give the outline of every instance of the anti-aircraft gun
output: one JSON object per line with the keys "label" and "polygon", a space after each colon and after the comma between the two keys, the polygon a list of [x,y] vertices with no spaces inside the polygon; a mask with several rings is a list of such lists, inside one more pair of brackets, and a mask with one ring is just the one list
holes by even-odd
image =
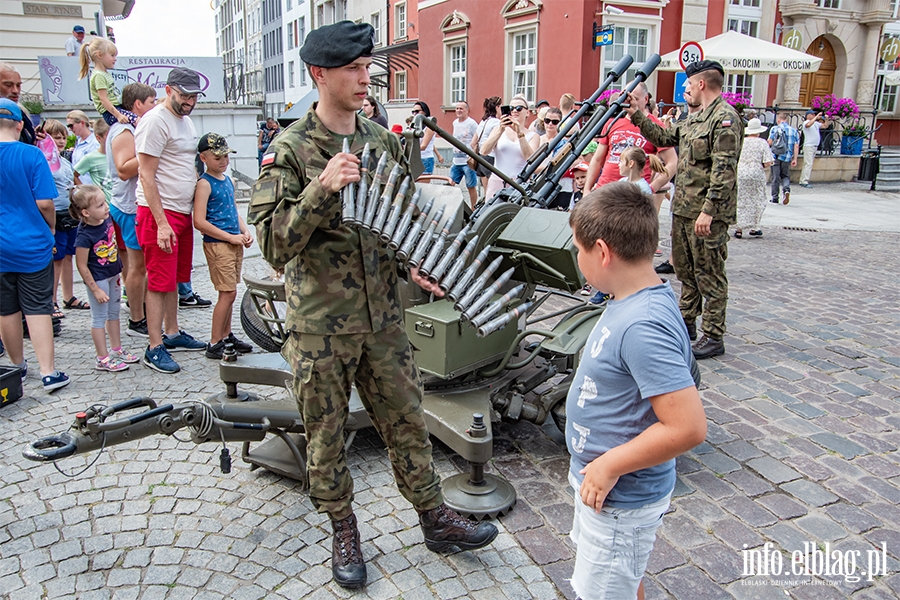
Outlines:
{"label": "anti-aircraft gun", "polygon": [[[515,505],[515,489],[502,477],[483,472],[492,455],[492,421],[525,419],[541,425],[550,414],[560,429],[565,430],[565,399],[587,337],[604,309],[572,295],[583,287],[567,213],[545,209],[560,191],[559,181],[605,124],[623,113],[624,93],[605,110],[595,108],[595,99],[624,74],[634,59],[626,55],[549,144],[542,145],[514,180],[500,172],[431,120],[419,116],[404,134],[413,178],[423,172],[417,142],[426,126],[503,180],[508,187],[479,203],[471,214],[458,188],[417,184],[416,201],[403,208],[401,201],[412,182],[387,173],[365,155],[375,176],[342,193],[344,223],[376,236],[395,252],[402,268],[414,267],[444,289],[446,298],[429,298],[416,284],[404,285],[405,327],[425,382],[424,408],[429,431],[470,463],[470,472],[443,480],[446,503],[462,513],[479,518],[503,514]],[[151,398],[136,398],[108,407],[93,406],[78,414],[68,431],[30,443],[22,454],[33,461],[52,461],[157,434],[169,435],[187,428],[194,443],[224,443],[219,465],[227,474],[232,464],[225,442],[242,442],[243,461],[305,483],[306,457],[302,422],[294,399],[268,400],[238,389],[241,384],[257,384],[282,387],[293,378],[289,364],[277,353],[287,336],[283,328],[284,284],[276,280],[244,277],[249,289],[242,300],[241,319],[246,334],[270,354],[238,355],[228,346],[218,369],[226,390],[205,400],[158,405]],[[356,429],[372,426],[355,388],[351,389],[348,446]],[[624,90],[630,92],[656,68],[660,56],[653,55]],[[569,132],[592,110],[578,132]],[[547,309],[553,298],[566,306]],[[556,321],[545,330],[536,325]],[[563,149],[551,157],[551,150],[561,145]],[[699,383],[696,364],[691,369]]]}

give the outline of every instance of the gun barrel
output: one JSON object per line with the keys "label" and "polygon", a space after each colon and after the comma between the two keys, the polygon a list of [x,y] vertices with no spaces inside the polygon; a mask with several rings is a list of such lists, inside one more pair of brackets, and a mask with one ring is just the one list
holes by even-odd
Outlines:
{"label": "gun barrel", "polygon": [[525,284],[520,284],[489,305],[480,313],[471,318],[470,323],[476,329],[480,327],[511,302],[514,298],[518,297],[525,288]]}
{"label": "gun barrel", "polygon": [[462,317],[466,320],[471,320],[471,317],[477,314],[479,310],[487,304],[490,300],[509,280],[513,274],[514,268],[510,268],[498,277],[496,281],[492,284],[462,311]]}
{"label": "gun barrel", "polygon": [[421,191],[417,189],[403,213],[397,226],[392,233],[388,246],[392,250],[398,250],[401,245],[412,220],[412,215],[416,208]]}
{"label": "gun barrel", "polygon": [[487,284],[488,279],[492,276],[502,261],[502,257],[499,256],[494,259],[470,287],[466,291],[454,306],[457,311],[462,312],[475,298],[484,288]]}
{"label": "gun barrel", "polygon": [[509,312],[494,319],[477,329],[476,337],[485,337],[507,325],[511,321],[526,313],[534,303],[529,301],[523,304]]}
{"label": "gun barrel", "polygon": [[479,235],[475,235],[468,243],[457,260],[450,269],[446,276],[441,278],[438,282],[439,288],[446,294],[454,285],[465,267],[469,257],[472,255],[479,239]]}
{"label": "gun barrel", "polygon": [[421,263],[428,249],[434,240],[434,234],[443,216],[445,207],[442,206],[431,220],[430,224],[416,245],[414,250],[407,262],[412,267],[418,267]]}

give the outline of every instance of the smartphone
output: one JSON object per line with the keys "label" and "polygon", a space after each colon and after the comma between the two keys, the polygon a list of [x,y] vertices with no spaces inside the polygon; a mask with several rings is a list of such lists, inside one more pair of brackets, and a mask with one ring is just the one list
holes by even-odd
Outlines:
{"label": "smartphone", "polygon": [[501,115],[506,116],[510,116],[511,114],[511,109],[510,105],[504,105],[500,106]]}

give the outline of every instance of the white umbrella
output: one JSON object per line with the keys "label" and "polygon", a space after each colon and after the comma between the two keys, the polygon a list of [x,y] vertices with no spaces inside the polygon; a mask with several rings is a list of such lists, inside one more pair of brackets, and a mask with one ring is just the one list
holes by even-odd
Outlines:
{"label": "white umbrella", "polygon": [[[718,61],[727,72],[779,74],[784,73],[804,73],[817,71],[823,59],[757,38],[731,31],[699,42],[703,50],[704,59]],[[679,61],[679,50],[663,55],[658,70],[665,71],[683,71]]]}
{"label": "white umbrella", "polygon": [[900,85],[900,71],[894,71],[885,75],[884,80],[885,85],[896,86]]}

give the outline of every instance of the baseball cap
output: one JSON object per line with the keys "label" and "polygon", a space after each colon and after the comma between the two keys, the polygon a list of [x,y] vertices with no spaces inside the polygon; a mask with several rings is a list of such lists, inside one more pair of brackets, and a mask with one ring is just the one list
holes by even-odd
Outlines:
{"label": "baseball cap", "polygon": [[[23,121],[21,110],[15,102],[7,98],[0,98],[0,118],[16,121]],[[7,110],[9,114],[6,114]]]}
{"label": "baseball cap", "polygon": [[84,33],[85,31],[84,27],[80,25],[77,25],[73,27],[73,32],[80,33]]}
{"label": "baseball cap", "polygon": [[198,152],[203,152],[207,150],[211,151],[215,155],[220,157],[230,153],[236,153],[236,150],[234,150],[229,147],[225,137],[215,133],[208,133],[200,138],[198,145]]}
{"label": "baseball cap", "polygon": [[195,71],[187,68],[177,67],[170,71],[167,78],[166,84],[176,88],[184,94],[194,94],[205,95],[202,90],[200,78],[199,74]]}
{"label": "baseball cap", "polygon": [[398,124],[394,124],[392,127],[391,132],[399,134],[403,133],[403,129],[402,125]]}
{"label": "baseball cap", "polygon": [[545,99],[541,99],[535,104],[535,108],[539,108],[545,105],[549,107],[550,105],[549,101]]}
{"label": "baseball cap", "polygon": [[571,169],[573,171],[582,171],[587,172],[589,169],[589,164],[583,162],[572,166]]}

